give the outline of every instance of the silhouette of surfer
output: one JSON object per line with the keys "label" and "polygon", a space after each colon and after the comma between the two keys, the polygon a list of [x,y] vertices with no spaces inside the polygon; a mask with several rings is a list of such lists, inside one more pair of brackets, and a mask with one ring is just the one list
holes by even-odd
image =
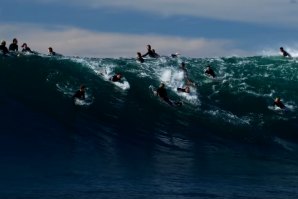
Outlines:
{"label": "silhouette of surfer", "polygon": [[168,97],[167,92],[165,88],[165,84],[163,83],[161,83],[159,87],[156,91],[157,96],[158,96],[167,103],[171,106],[180,106],[183,104],[180,102],[172,102]]}
{"label": "silhouette of surfer", "polygon": [[73,95],[73,99],[85,100],[85,87],[86,89],[85,85],[81,85],[79,90]]}

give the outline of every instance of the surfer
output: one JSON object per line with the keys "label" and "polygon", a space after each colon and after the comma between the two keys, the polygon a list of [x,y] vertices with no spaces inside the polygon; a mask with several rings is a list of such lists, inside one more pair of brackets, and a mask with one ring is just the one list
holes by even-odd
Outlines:
{"label": "surfer", "polygon": [[286,108],[284,104],[282,102],[278,96],[274,101],[274,106],[276,106],[280,108],[281,109],[285,109]]}
{"label": "surfer", "polygon": [[209,64],[205,70],[205,74],[206,74],[212,77],[213,78],[217,77],[216,76],[213,70]]}
{"label": "surfer", "polygon": [[163,83],[161,83],[159,87],[156,91],[156,94],[163,100],[171,106],[180,106],[183,104],[180,102],[175,102],[173,103],[168,97],[167,92],[165,88],[165,84]]}
{"label": "surfer", "polygon": [[180,92],[190,93],[190,88],[191,87],[187,86],[183,88],[177,88],[177,91]]}
{"label": "surfer", "polygon": [[75,99],[85,100],[85,87],[86,89],[85,85],[81,85],[79,90],[74,94],[72,98]]}
{"label": "surfer", "polygon": [[17,44],[18,42],[16,38],[14,38],[12,43],[11,43],[9,47],[9,51],[18,51],[18,45]]}
{"label": "surfer", "polygon": [[140,52],[137,52],[137,61],[140,61],[138,62],[143,63],[144,61],[144,60]]}
{"label": "surfer", "polygon": [[116,82],[120,81],[122,77],[121,73],[119,73],[115,74],[112,78],[111,76],[110,81]]}
{"label": "surfer", "polygon": [[49,55],[51,55],[55,56],[56,54],[56,52],[54,52],[52,47],[49,47],[48,50]]}
{"label": "surfer", "polygon": [[171,55],[172,58],[177,58],[179,54],[180,53],[174,53],[172,54]]}
{"label": "surfer", "polygon": [[287,57],[292,58],[292,57],[288,52],[283,49],[283,47],[280,47],[280,51],[284,57]]}
{"label": "surfer", "polygon": [[155,51],[155,49],[152,49],[153,54],[154,52],[154,57],[156,58],[160,57],[159,54],[158,55]]}
{"label": "surfer", "polygon": [[27,45],[26,43],[23,43],[21,47],[22,47],[22,52],[28,52],[33,53],[33,51],[31,51],[31,50]]}
{"label": "surfer", "polygon": [[156,58],[159,56],[155,51],[154,49],[151,49],[151,45],[148,44],[147,47],[147,54],[146,52],[143,56],[142,54],[142,57],[147,57],[145,56],[149,55],[149,57]]}
{"label": "surfer", "polygon": [[6,41],[2,40],[1,43],[0,48],[0,52],[1,50],[3,54],[6,55],[8,52],[9,54],[9,52],[6,46]]}

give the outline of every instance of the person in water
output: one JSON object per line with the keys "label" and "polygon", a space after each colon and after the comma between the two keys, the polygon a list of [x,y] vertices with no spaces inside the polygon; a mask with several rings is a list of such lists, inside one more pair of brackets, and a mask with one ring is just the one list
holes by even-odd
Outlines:
{"label": "person in water", "polygon": [[156,91],[156,94],[167,103],[172,106],[173,106],[173,103],[169,100],[166,89],[165,88],[165,84],[163,83],[161,83],[159,87]]}
{"label": "person in water", "polygon": [[280,108],[281,109],[285,109],[286,108],[284,104],[282,102],[278,96],[274,101],[274,106],[276,106]]}
{"label": "person in water", "polygon": [[141,63],[145,62],[144,61],[144,60],[140,52],[137,52],[137,60]]}
{"label": "person in water", "polygon": [[158,55],[155,51],[154,48],[152,51],[151,46],[152,45],[147,45],[147,54],[146,52],[143,56],[142,54],[142,57],[146,57],[148,55],[150,57],[154,58],[158,57]]}
{"label": "person in water", "polygon": [[215,73],[211,67],[212,66],[208,65],[205,71],[205,75],[206,74],[212,77],[213,78],[217,77],[216,76]]}
{"label": "person in water", "polygon": [[8,52],[9,54],[9,52],[6,46],[6,41],[2,40],[1,43],[0,48],[0,52],[1,50],[3,54],[6,55]]}
{"label": "person in water", "polygon": [[112,77],[110,79],[111,81],[116,82],[120,81],[122,77],[123,76],[119,73],[116,74]]}
{"label": "person in water", "polygon": [[154,57],[156,58],[160,57],[159,54],[158,55],[155,51],[155,49],[152,49],[153,54],[154,52]]}
{"label": "person in water", "polygon": [[28,52],[33,53],[33,51],[31,51],[31,50],[27,45],[26,43],[23,43],[21,47],[22,47],[22,52]]}
{"label": "person in water", "polygon": [[183,88],[177,88],[177,91],[180,92],[190,93],[190,88],[191,87],[187,86]]}
{"label": "person in water", "polygon": [[288,52],[283,49],[283,47],[280,47],[280,51],[284,57],[288,57],[291,58],[292,57]]}
{"label": "person in water", "polygon": [[177,58],[179,54],[180,53],[174,53],[172,54],[171,55],[172,58]]}
{"label": "person in water", "polygon": [[81,85],[79,90],[73,95],[73,99],[76,99],[85,100],[85,89],[86,89],[85,85]]}
{"label": "person in water", "polygon": [[55,56],[56,54],[56,52],[54,52],[52,47],[49,47],[48,50],[49,55],[51,55]]}
{"label": "person in water", "polygon": [[167,92],[165,88],[165,84],[163,83],[161,83],[159,87],[156,91],[157,96],[158,96],[167,103],[171,106],[180,106],[183,104],[180,102],[175,102],[173,103],[168,97]]}
{"label": "person in water", "polygon": [[17,46],[18,42],[16,38],[14,38],[12,43],[11,43],[9,47],[9,51],[16,51],[17,53],[18,49],[18,44]]}

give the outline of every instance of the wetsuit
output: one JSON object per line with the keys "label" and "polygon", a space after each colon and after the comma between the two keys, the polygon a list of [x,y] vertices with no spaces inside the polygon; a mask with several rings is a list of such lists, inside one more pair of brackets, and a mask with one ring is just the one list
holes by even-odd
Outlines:
{"label": "wetsuit", "polygon": [[282,52],[284,57],[291,57],[291,56],[288,52],[284,51]]}
{"label": "wetsuit", "polygon": [[22,52],[28,52],[33,53],[29,47],[26,47],[22,49]]}
{"label": "wetsuit", "polygon": [[158,56],[158,54],[157,54],[153,51],[151,50],[152,49],[148,50],[148,52],[141,56],[144,57],[148,55],[150,56],[148,57],[157,58]]}
{"label": "wetsuit", "polygon": [[160,87],[157,89],[157,93],[160,98],[161,98],[170,105],[173,106],[173,104],[169,99],[167,95],[166,89],[162,87]]}
{"label": "wetsuit", "polygon": [[274,101],[274,105],[275,105],[280,108],[283,109],[285,108],[285,105],[280,101]]}
{"label": "wetsuit", "polygon": [[109,79],[114,82],[120,81],[121,78],[118,78],[117,75],[115,75]]}
{"label": "wetsuit", "polygon": [[8,53],[9,53],[9,52],[6,46],[2,45],[0,45],[0,52],[1,50],[4,55]]}
{"label": "wetsuit", "polygon": [[85,98],[85,91],[81,90],[79,90],[73,95],[73,99],[77,99],[75,98],[82,100],[86,99]]}
{"label": "wetsuit", "polygon": [[18,45],[14,43],[11,43],[9,47],[9,51],[18,51]]}
{"label": "wetsuit", "polygon": [[137,60],[142,63],[144,62],[144,59],[142,57],[138,57]]}
{"label": "wetsuit", "polygon": [[216,75],[215,75],[214,71],[210,68],[206,70],[205,73],[213,77],[214,79]]}

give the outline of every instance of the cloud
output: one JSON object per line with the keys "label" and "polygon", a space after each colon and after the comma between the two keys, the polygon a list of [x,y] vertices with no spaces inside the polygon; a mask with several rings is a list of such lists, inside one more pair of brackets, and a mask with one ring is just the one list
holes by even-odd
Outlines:
{"label": "cloud", "polygon": [[53,2],[72,6],[77,5],[92,8],[94,9],[102,7],[115,7],[123,9],[128,9],[151,12],[166,16],[180,15],[184,15],[209,18],[221,20],[236,21],[258,23],[262,24],[267,23],[272,25],[277,24],[282,25],[286,24],[295,27],[294,23],[298,23],[298,18],[297,5],[290,2],[297,2],[294,0],[289,1],[275,0],[251,0],[247,1],[233,0],[220,0],[222,1],[215,0],[174,0],[137,0],[139,1],[131,0],[83,0],[85,1],[77,0],[26,0],[29,1],[33,1],[47,3],[53,3]]}
{"label": "cloud", "polygon": [[9,44],[13,37],[17,37],[19,40],[19,46],[24,42],[26,42],[30,48],[39,52],[47,53],[47,49],[50,45],[57,52],[66,55],[77,56],[100,57],[135,57],[137,51],[145,53],[147,44],[150,44],[160,55],[168,55],[172,53],[179,52],[184,56],[197,57],[210,57],[236,55],[246,55],[249,53],[238,49],[235,46],[235,41],[217,39],[213,40],[202,38],[188,38],[157,35],[148,35],[126,34],[102,32],[93,32],[81,29],[70,27],[54,27],[50,30],[42,27],[31,24],[16,24],[14,25],[0,24],[0,35],[5,37],[0,39],[6,39],[8,44]]}

